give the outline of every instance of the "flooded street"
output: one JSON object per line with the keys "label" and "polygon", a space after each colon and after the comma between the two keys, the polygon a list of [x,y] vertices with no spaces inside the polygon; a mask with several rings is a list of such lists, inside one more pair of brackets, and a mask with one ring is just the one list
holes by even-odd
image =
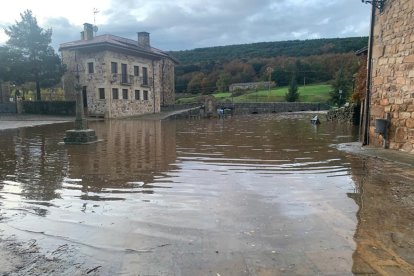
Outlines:
{"label": "flooded street", "polygon": [[[222,120],[189,120],[155,121],[119,120],[89,123],[103,142],[81,146],[60,146],[65,130],[72,128],[72,124],[61,124],[0,131],[0,236],[3,240],[32,241],[38,251],[57,261],[63,257],[69,264],[58,269],[59,274],[120,275],[348,275],[356,274],[409,275],[414,273],[414,169],[400,165],[351,155],[334,149],[333,144],[356,141],[357,130],[349,126],[324,122],[319,127],[309,124],[309,114],[235,116]],[[23,267],[19,273],[24,275],[34,272]],[[64,247],[65,255],[56,254]],[[97,268],[92,271],[83,268]]]}

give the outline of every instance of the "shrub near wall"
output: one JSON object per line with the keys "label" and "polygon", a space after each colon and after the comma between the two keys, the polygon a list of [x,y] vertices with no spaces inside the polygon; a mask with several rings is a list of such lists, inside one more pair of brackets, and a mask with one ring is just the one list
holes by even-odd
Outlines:
{"label": "shrub near wall", "polygon": [[342,122],[349,124],[355,125],[359,125],[360,119],[360,107],[361,106],[352,104],[352,105],[335,109],[328,111],[327,116],[326,114],[327,121]]}
{"label": "shrub near wall", "polygon": [[76,113],[76,101],[22,101],[23,109],[23,113],[30,114],[56,115],[63,115],[74,116]]}

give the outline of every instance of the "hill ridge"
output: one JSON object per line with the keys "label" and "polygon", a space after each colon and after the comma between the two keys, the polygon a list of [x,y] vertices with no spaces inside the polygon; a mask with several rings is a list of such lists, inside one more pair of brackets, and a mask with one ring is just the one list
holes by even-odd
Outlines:
{"label": "hill ridge", "polygon": [[197,48],[191,50],[169,51],[169,53],[179,60],[183,64],[195,64],[204,62],[252,58],[266,58],[282,56],[291,57],[302,57],[316,55],[344,53],[354,52],[366,46],[368,42],[368,37],[348,37],[346,38],[324,38],[300,40],[292,40],[268,42],[258,42],[246,44],[238,44]]}

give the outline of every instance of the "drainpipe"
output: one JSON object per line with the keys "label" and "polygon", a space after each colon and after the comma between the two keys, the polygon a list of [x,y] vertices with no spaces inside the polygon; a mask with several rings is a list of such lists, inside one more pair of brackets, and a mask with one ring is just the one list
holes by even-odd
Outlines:
{"label": "drainpipe", "polygon": [[152,76],[153,74],[152,79],[153,101],[153,113],[156,113],[156,103],[155,82],[155,71],[154,60],[152,60]]}
{"label": "drainpipe", "polygon": [[373,50],[374,32],[375,19],[376,7],[376,0],[372,0],[371,22],[370,31],[368,50],[367,71],[367,76],[366,95],[364,107],[364,129],[362,145],[368,145],[369,143],[370,108],[370,103],[372,76],[372,54]]}

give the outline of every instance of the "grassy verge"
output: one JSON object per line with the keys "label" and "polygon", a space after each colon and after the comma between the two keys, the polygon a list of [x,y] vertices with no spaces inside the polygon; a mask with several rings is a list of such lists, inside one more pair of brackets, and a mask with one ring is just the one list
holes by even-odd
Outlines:
{"label": "grassy verge", "polygon": [[[220,102],[236,102],[234,103],[243,102],[285,102],[285,95],[288,91],[288,87],[281,87],[274,89],[269,90],[251,91],[245,91],[242,95],[233,97],[230,92],[226,92],[211,94]],[[328,92],[332,89],[330,85],[324,84],[318,84],[316,85],[299,86],[299,102],[322,102],[324,103],[328,101],[330,97]],[[192,97],[182,98],[176,101],[178,103],[194,103],[200,100],[200,96],[194,96]]]}

